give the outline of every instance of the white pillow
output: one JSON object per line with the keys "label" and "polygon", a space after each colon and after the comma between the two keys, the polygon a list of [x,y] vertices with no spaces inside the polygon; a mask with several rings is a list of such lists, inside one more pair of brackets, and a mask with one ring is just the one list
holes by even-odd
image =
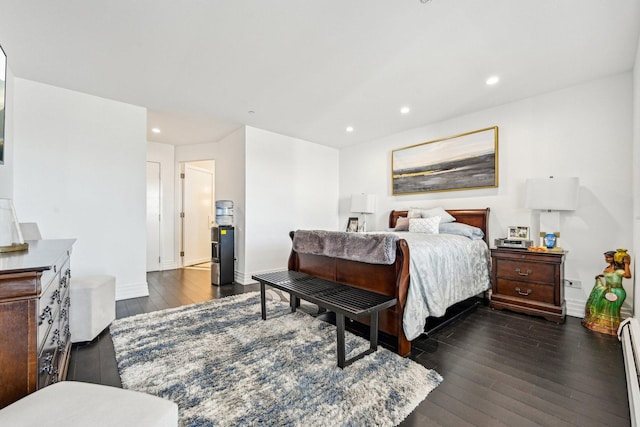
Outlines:
{"label": "white pillow", "polygon": [[409,232],[421,233],[432,234],[439,234],[439,230],[440,216],[434,216],[427,218],[411,218],[409,221]]}
{"label": "white pillow", "polygon": [[447,223],[456,221],[456,218],[451,215],[445,210],[441,207],[425,209],[426,208],[410,208],[408,212],[408,218],[427,218],[437,216],[441,217],[441,223]]}

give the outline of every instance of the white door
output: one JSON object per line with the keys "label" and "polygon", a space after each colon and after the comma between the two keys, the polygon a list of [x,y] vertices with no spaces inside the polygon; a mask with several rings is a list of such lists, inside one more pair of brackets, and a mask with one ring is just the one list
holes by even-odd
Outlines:
{"label": "white door", "polygon": [[184,165],[183,194],[183,261],[182,265],[187,266],[211,261],[211,222],[213,218],[213,171],[192,165],[188,163]]}
{"label": "white door", "polygon": [[160,233],[161,211],[161,200],[160,193],[161,189],[160,182],[160,163],[154,162],[147,162],[147,211],[146,215],[147,255],[147,267],[146,271],[157,271],[161,269],[160,264]]}

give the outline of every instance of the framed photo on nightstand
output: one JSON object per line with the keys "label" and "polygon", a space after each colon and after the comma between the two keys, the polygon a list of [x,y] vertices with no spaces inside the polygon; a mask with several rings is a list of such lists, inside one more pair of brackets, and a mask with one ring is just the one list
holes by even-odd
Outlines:
{"label": "framed photo on nightstand", "polygon": [[349,217],[347,226],[346,231],[349,232],[358,232],[359,222],[359,221],[358,217]]}
{"label": "framed photo on nightstand", "polygon": [[528,240],[529,238],[529,227],[523,226],[510,226],[508,227],[507,238],[509,239]]}

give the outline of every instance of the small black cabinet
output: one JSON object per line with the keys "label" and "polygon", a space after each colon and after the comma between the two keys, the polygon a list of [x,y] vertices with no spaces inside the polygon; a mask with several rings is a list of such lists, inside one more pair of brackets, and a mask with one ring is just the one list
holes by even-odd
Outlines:
{"label": "small black cabinet", "polygon": [[234,279],[234,227],[221,225],[212,228],[212,252],[211,283],[214,285],[221,285],[233,283]]}

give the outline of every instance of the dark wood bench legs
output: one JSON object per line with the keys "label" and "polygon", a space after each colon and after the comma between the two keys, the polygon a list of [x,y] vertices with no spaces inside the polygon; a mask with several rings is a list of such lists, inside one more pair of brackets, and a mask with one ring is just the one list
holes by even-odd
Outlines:
{"label": "dark wood bench legs", "polygon": [[345,361],[345,316],[342,314],[336,313],[337,341],[337,351],[338,367],[344,369],[344,367],[349,365],[358,360],[376,351],[377,351],[378,339],[378,312],[373,312],[370,316],[370,348],[367,350]]}
{"label": "dark wood bench legs", "polygon": [[[337,343],[337,365],[342,369],[356,361],[376,351],[378,344],[378,312],[373,312],[370,316],[370,348],[348,360],[345,360],[345,318],[344,314],[336,313]],[[262,320],[266,320],[266,298],[265,283],[260,282],[261,308],[261,314]],[[290,294],[290,305],[292,314],[296,309],[299,304],[299,298]]]}

